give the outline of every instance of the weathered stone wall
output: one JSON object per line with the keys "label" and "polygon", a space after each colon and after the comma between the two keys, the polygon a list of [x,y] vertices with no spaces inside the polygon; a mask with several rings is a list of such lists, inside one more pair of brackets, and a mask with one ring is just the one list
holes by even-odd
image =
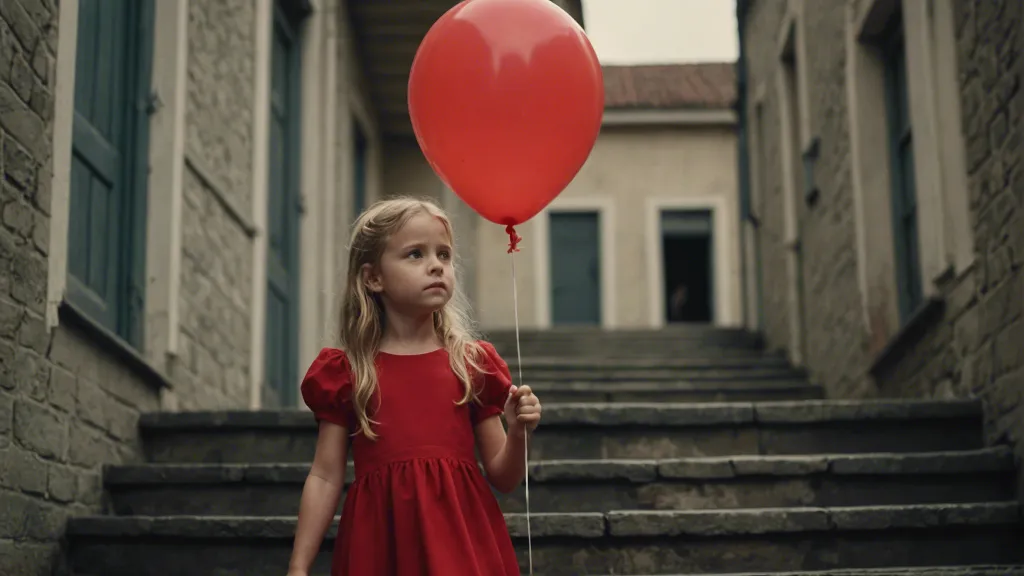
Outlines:
{"label": "weathered stone wall", "polygon": [[[822,193],[809,206],[800,187],[796,192],[800,290],[805,295],[799,304],[803,320],[804,361],[812,379],[837,396],[863,395],[865,357],[858,288],[844,80],[844,44],[836,39],[842,39],[844,12],[829,3],[805,2],[803,23],[798,25],[797,34],[805,34],[807,60],[798,71],[806,76],[806,98],[808,133],[821,139],[814,175]],[[777,87],[780,68],[778,42],[788,3],[782,0],[754,1],[743,31],[749,47],[749,86],[762,98],[747,110],[751,122],[757,121],[759,104],[760,125],[754,128],[758,133],[758,170],[753,176],[760,193],[752,209],[761,219],[761,254],[764,302],[765,334],[769,347],[789,349],[791,339],[789,289],[785,227],[782,142],[781,96]]]}
{"label": "weathered stone wall", "polygon": [[785,13],[786,3],[779,1],[757,1],[752,3],[751,11],[743,25],[744,40],[751,48],[748,52],[748,90],[759,98],[759,102],[750,101],[748,112],[749,123],[757,124],[759,147],[751,152],[751,156],[756,155],[756,173],[752,174],[752,185],[758,189],[751,209],[761,222],[759,227],[764,334],[769,349],[786,349],[790,336],[788,317],[787,285],[785,253],[782,248],[784,229],[782,178],[779,141],[781,125],[778,94],[775,88],[775,76],[778,65],[773,47]]}
{"label": "weathered stone wall", "polygon": [[971,220],[975,243],[974,268],[962,277],[944,300],[944,311],[919,341],[914,343],[892,365],[877,375],[881,392],[889,396],[980,397],[985,406],[987,435],[991,442],[1009,441],[1016,445],[1019,458],[1024,458],[1024,359],[1024,272],[1020,269],[1024,258],[1024,163],[1022,157],[1021,134],[1024,99],[1021,95],[1022,3],[954,1],[963,117],[966,146]]}
{"label": "weathered stone wall", "polygon": [[181,285],[181,353],[173,371],[177,409],[205,409],[247,406],[249,395],[252,274],[252,159],[255,38],[255,7],[250,0],[193,0],[189,3],[188,56],[188,102],[186,116],[186,162],[184,192]]}
{"label": "weathered stone wall", "polygon": [[5,0],[0,3],[0,168],[3,178],[0,190],[2,225],[0,229],[0,511],[0,574],[49,574],[59,559],[59,542],[68,514],[99,510],[102,464],[134,461],[138,412],[157,408],[158,393],[83,334],[64,327],[49,332],[45,320],[50,227],[52,127],[58,12],[53,0]]}
{"label": "weathered stone wall", "polygon": [[[928,398],[980,397],[984,401],[989,441],[1013,441],[1024,458],[1024,317],[1024,272],[1020,271],[1024,250],[1024,167],[1021,144],[1022,97],[1020,93],[1022,3],[955,0],[961,95],[969,181],[970,209],[976,254],[973,267],[943,287],[942,305],[919,325],[915,334],[902,336],[882,363],[869,345],[858,286],[854,212],[850,171],[850,144],[844,44],[844,11],[826,2],[804,1],[803,8],[809,133],[820,138],[820,151],[813,174],[821,191],[817,202],[809,206],[799,196],[808,369],[833,397],[890,396]],[[788,2],[784,0],[755,0],[742,28],[749,61],[750,123],[756,122],[755,96],[763,93],[759,148],[750,152],[761,159],[759,184],[762,196],[753,208],[763,218],[762,259],[766,338],[772,346],[788,347],[783,231],[779,106],[775,83],[779,65],[777,43]]]}
{"label": "weathered stone wall", "polygon": [[850,168],[850,143],[846,92],[845,44],[841,40],[845,32],[845,11],[828,2],[805,1],[803,5],[803,21],[798,32],[804,34],[806,44],[804,72],[808,89],[801,97],[806,97],[808,133],[820,140],[813,176],[820,190],[817,200],[807,203],[802,187],[797,190],[802,257],[803,309],[805,332],[806,360],[812,379],[825,385],[831,394],[844,397],[869,395],[872,391],[865,385],[864,368],[869,361],[857,272],[855,216]]}

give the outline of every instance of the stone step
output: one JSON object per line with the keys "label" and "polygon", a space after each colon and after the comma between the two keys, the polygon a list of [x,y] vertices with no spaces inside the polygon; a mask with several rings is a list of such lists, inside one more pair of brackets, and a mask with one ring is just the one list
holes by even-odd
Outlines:
{"label": "stone step", "polygon": [[[1024,564],[998,564],[996,565],[967,565],[924,567],[840,569],[812,571],[773,572],[753,572],[724,574],[720,576],[1024,576]],[[675,575],[679,576],[696,576],[694,575]]]}
{"label": "stone step", "polygon": [[[532,459],[651,459],[752,454],[795,454],[969,450],[983,447],[981,412],[977,401],[918,401],[898,400],[842,401],[813,401],[737,403],[603,403],[545,404],[543,422],[529,449]],[[155,463],[241,462],[248,463],[309,462],[315,450],[316,427],[308,411],[161,412],[144,414],[140,419],[146,460]]]}
{"label": "stone step", "polygon": [[[747,357],[751,355],[782,356],[774,352],[766,352],[759,337],[748,335],[715,335],[704,337],[628,337],[620,335],[613,337],[606,335],[598,337],[558,337],[542,334],[524,335],[519,342],[523,356],[552,356],[569,358],[594,356],[603,357],[635,357],[660,358],[683,357],[687,358],[740,356]],[[504,356],[514,358],[518,352],[514,335],[485,337]]]}
{"label": "stone step", "polygon": [[[586,357],[573,357],[569,358],[545,355],[541,356],[524,357],[522,363],[524,369],[577,370],[582,368],[607,370],[618,369],[718,369],[738,369],[791,368],[786,358],[775,356],[744,356],[713,358],[703,357],[688,358],[684,357],[651,358],[647,357],[608,357],[604,356]],[[519,361],[514,354],[505,358],[511,370],[516,371]]]}
{"label": "stone step", "polygon": [[[525,367],[522,371],[522,381],[528,383],[541,380],[559,380],[569,382],[609,382],[642,380],[655,381],[726,382],[739,379],[750,380],[789,380],[805,378],[806,374],[802,371],[784,367],[768,368],[749,367],[745,368],[621,368],[555,368]],[[519,371],[514,368],[510,370],[515,382],[520,382]]]}
{"label": "stone step", "polygon": [[[535,576],[575,576],[581,574],[645,574],[722,573],[981,564],[1009,564],[1021,562],[1020,507],[1015,501],[975,504],[816,508],[588,513],[530,515]],[[75,576],[140,575],[155,576],[244,574],[248,576],[280,575],[290,555],[295,526],[295,517],[80,517],[68,519],[70,569]],[[525,515],[506,515],[523,567],[525,563]],[[337,523],[333,524],[312,573],[326,576]]]}
{"label": "stone step", "polygon": [[[522,342],[521,354],[525,357],[537,356],[582,357],[635,358],[657,359],[677,357],[682,358],[749,358],[753,356],[767,356],[759,344],[753,343],[716,344],[712,343],[677,342],[654,343],[646,342],[617,342],[599,343],[571,342]],[[514,341],[507,342],[491,341],[497,351],[506,359],[517,358],[517,349]]]}
{"label": "stone step", "polygon": [[[573,460],[536,462],[530,469],[531,510],[537,512],[604,512],[621,509],[711,509],[801,506],[852,506],[968,502],[1014,498],[1014,456],[1007,446],[974,451],[936,453],[725,457],[653,461],[635,460],[599,461]],[[113,514],[155,516],[174,514],[199,515],[297,515],[300,496],[310,465],[296,464],[154,464],[109,467],[103,474]],[[496,494],[505,512],[525,512],[523,486],[510,494]],[[350,464],[348,471],[350,482],[354,474]]]}
{"label": "stone step", "polygon": [[[657,329],[628,329],[604,330],[598,327],[583,326],[579,327],[557,327],[540,330],[520,330],[518,337],[521,344],[525,345],[529,343],[552,344],[610,345],[625,344],[664,345],[695,345],[760,346],[764,343],[761,335],[738,328],[722,328],[705,325],[673,325]],[[517,338],[516,330],[487,330],[483,337],[491,342],[514,345]]]}
{"label": "stone step", "polygon": [[529,381],[529,385],[539,396],[545,404],[555,403],[601,402],[608,403],[664,402],[679,403],[733,402],[752,402],[794,400],[818,400],[824,398],[824,390],[819,386],[810,385],[803,380],[735,380],[716,382],[699,381],[695,382],[661,381],[579,382],[569,381]]}

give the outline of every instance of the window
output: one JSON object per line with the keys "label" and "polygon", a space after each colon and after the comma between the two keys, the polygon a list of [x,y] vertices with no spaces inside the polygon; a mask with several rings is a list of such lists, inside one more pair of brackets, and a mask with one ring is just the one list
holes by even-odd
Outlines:
{"label": "window", "polygon": [[67,301],[78,310],[134,347],[141,347],[144,298],[146,188],[147,179],[149,86],[152,51],[153,1],[81,0],[79,8],[70,191]]}
{"label": "window", "polygon": [[894,17],[885,34],[883,47],[891,182],[891,193],[894,233],[896,275],[899,311],[901,323],[905,322],[921,305],[923,297],[921,278],[913,141],[910,117],[906,75],[907,71],[902,19]]}

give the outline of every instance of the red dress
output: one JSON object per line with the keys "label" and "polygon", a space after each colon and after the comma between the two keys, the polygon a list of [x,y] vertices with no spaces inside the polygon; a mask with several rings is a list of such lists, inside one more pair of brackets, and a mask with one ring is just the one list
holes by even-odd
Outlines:
{"label": "red dress", "polygon": [[[481,403],[455,404],[463,395],[463,387],[450,368],[446,350],[408,356],[380,353],[377,358],[379,396],[370,402],[378,439],[369,441],[362,433],[354,435],[351,446],[356,476],[346,495],[332,561],[331,576],[519,576],[520,570],[503,514],[476,460],[474,425],[486,418],[501,414],[511,385],[508,367],[489,343],[481,342],[486,352],[485,365],[491,374],[481,374],[476,385]],[[318,420],[340,424],[352,432],[359,431],[350,400],[352,388],[349,365],[344,352],[325,347],[313,362],[301,384],[302,396]]]}

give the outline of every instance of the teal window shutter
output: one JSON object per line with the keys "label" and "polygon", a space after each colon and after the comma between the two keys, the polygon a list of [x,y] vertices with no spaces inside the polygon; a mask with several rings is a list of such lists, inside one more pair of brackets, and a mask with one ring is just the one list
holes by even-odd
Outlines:
{"label": "teal window shutter", "polygon": [[885,66],[885,80],[891,183],[891,191],[898,300],[901,322],[906,322],[923,303],[919,254],[917,204],[912,130],[910,119],[907,87],[905,45],[902,19],[896,18],[887,31],[883,46]]}
{"label": "teal window shutter", "polygon": [[79,5],[70,194],[67,300],[100,325],[136,347],[141,346],[144,293],[146,192],[148,152],[149,88],[152,53],[153,4],[151,0],[82,0]]}
{"label": "teal window shutter", "polygon": [[302,62],[301,23],[307,12],[302,3],[279,0],[275,5],[271,51],[269,160],[268,179],[268,221],[267,288],[265,350],[265,384],[261,400],[264,406],[293,406],[297,399],[295,384],[298,367],[298,309],[300,264],[299,251],[299,227],[301,223],[301,98]]}

